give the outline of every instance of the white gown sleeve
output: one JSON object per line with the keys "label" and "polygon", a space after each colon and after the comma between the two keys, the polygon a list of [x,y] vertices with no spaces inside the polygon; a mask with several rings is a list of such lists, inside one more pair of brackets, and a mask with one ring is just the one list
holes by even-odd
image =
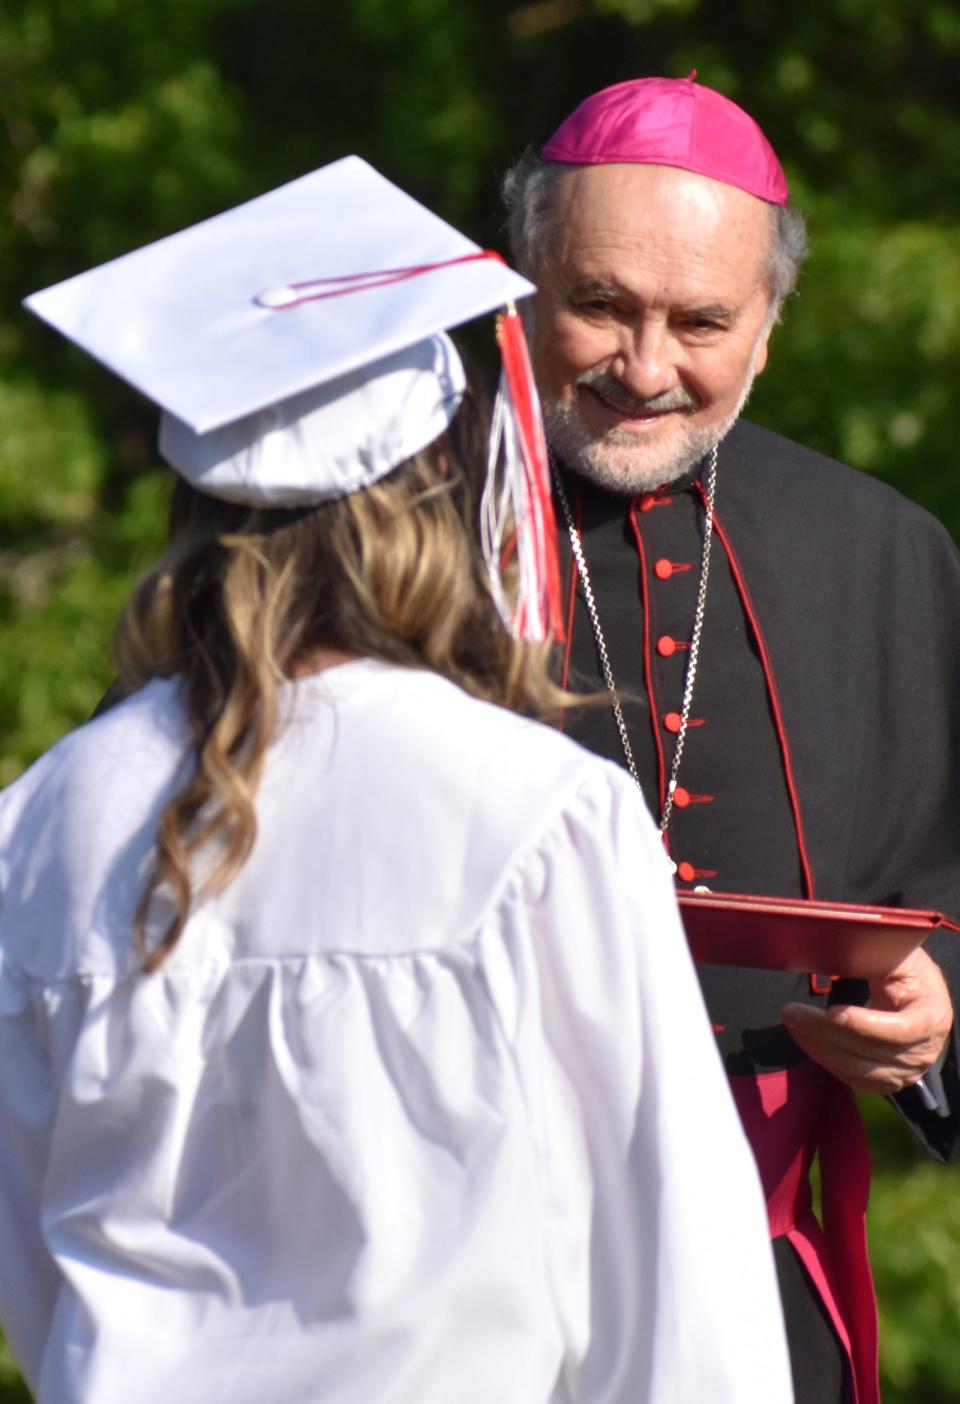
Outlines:
{"label": "white gown sleeve", "polygon": [[509,939],[488,944],[487,973],[507,1036],[513,1043],[542,1163],[548,1270],[565,1347],[565,1366],[555,1399],[585,1404],[781,1404],[794,1396],[759,1178],[727,1085],[678,918],[667,863],[653,824],[628,780],[612,770],[584,786],[544,843],[525,862],[510,896]]}

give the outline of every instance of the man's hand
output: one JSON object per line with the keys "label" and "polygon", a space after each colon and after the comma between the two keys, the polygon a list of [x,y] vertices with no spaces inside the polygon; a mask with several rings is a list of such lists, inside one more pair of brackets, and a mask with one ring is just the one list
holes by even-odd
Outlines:
{"label": "man's hand", "polygon": [[938,1061],[954,1022],[950,997],[940,969],[921,948],[916,950],[887,977],[869,981],[869,997],[866,1006],[835,1005],[823,1010],[803,1004],[786,1004],[780,1014],[793,1039],[809,1056],[855,1090],[888,1095],[911,1086]]}

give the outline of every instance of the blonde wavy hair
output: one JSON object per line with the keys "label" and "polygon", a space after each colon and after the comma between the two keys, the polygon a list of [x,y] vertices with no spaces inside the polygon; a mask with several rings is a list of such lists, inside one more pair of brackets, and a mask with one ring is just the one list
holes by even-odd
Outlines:
{"label": "blonde wavy hair", "polygon": [[[179,941],[194,900],[223,890],[241,870],[256,840],[256,793],[278,717],[278,686],[306,670],[319,650],[333,650],[436,671],[473,695],[541,719],[555,717],[569,699],[551,678],[549,648],[519,643],[503,628],[489,594],[475,521],[486,451],[479,425],[486,417],[469,396],[448,433],[372,487],[309,510],[252,509],[207,497],[178,481],[172,514],[173,544],[134,591],[116,632],[115,649],[122,691],[134,691],[152,678],[179,676],[195,753],[194,774],[166,806],[158,825],[155,860],[135,916],[134,939],[146,972],[156,971]],[[161,887],[172,895],[175,910],[158,942],[147,943],[147,916]],[[205,874],[194,891],[196,863],[202,852]]]}

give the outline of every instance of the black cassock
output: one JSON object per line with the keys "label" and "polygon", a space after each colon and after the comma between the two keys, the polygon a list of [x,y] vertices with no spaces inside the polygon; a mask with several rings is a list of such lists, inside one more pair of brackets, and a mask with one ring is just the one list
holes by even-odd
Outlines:
{"label": "black cassock", "polygon": [[[948,534],[932,517],[884,484],[741,420],[720,447],[713,546],[699,666],[668,842],[681,886],[932,908],[960,915],[960,558]],[[659,492],[625,500],[565,473],[570,506],[581,529],[585,556],[644,794],[658,816],[672,759],[699,578],[704,508],[698,473]],[[803,975],[701,966],[701,983],[733,1086],[807,1062],[778,1020],[786,1001],[826,1001]],[[844,1357],[818,1294],[786,1238],[775,1242],[799,1404],[829,1404],[844,1397]],[[591,625],[567,546],[564,576],[572,625],[568,650],[571,686],[592,691],[604,688]],[[916,1091],[894,1099],[932,1153],[946,1159],[954,1150],[959,1120],[924,1110]],[[625,764],[612,710],[604,706],[571,715],[564,729],[597,753]],[[960,987],[959,937],[932,937],[927,948],[943,966],[955,1000]],[[946,1104],[960,1110],[956,1033],[943,1077]],[[832,997],[857,997],[847,986]]]}

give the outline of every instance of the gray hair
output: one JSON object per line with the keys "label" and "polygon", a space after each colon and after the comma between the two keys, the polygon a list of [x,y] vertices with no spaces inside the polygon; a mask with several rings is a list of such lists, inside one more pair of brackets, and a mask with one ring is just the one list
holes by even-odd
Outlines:
{"label": "gray hair", "polygon": [[[545,161],[529,149],[507,172],[502,183],[502,194],[508,212],[507,226],[514,258],[519,270],[535,282],[541,269],[555,225],[555,193],[564,175],[575,167],[564,163]],[[809,251],[804,217],[796,208],[771,204],[771,237],[764,273],[771,297],[771,323],[779,320],[783,303],[795,287],[800,268]]]}

